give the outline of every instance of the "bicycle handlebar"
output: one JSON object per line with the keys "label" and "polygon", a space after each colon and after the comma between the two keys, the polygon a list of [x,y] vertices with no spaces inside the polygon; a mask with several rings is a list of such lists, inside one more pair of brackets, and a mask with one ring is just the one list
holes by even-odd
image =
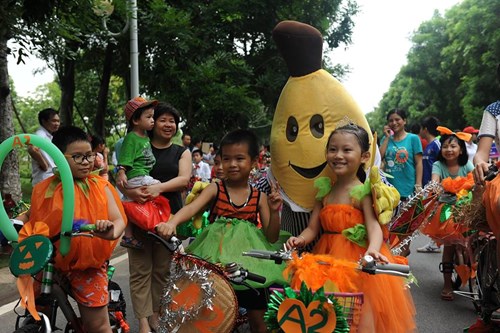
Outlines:
{"label": "bicycle handlebar", "polygon": [[396,264],[391,263],[387,264],[377,263],[373,257],[366,255],[360,260],[359,265],[359,269],[364,272],[374,275],[375,274],[385,274],[403,277],[408,277],[410,274],[410,268],[408,265]]}
{"label": "bicycle handlebar", "polygon": [[148,231],[147,233],[148,235],[153,237],[169,250],[169,251],[173,253],[173,252],[180,251],[182,254],[184,251],[182,246],[182,242],[175,236],[172,236],[168,241],[157,234],[153,232]]}
{"label": "bicycle handlebar", "polygon": [[225,265],[224,270],[226,277],[232,282],[236,284],[244,284],[244,280],[250,280],[262,284],[266,283],[266,277],[250,272],[237,264],[233,262]]}
{"label": "bicycle handlebar", "polygon": [[490,181],[494,179],[498,173],[498,167],[495,162],[488,167],[488,170],[486,174],[485,175],[484,180],[486,181]]}

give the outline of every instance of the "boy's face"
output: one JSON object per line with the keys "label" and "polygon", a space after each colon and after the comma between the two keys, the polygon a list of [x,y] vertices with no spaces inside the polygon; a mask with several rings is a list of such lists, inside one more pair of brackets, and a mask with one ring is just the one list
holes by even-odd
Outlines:
{"label": "boy's face", "polygon": [[199,151],[194,153],[193,154],[193,160],[195,163],[199,163],[202,159],[201,153]]}
{"label": "boy's face", "polygon": [[220,154],[217,154],[214,159],[214,164],[213,168],[215,168],[215,172],[216,178],[220,179],[224,179],[225,178],[224,173],[222,166],[222,163]]}
{"label": "boy's face", "polygon": [[[74,179],[81,179],[87,177],[93,169],[94,162],[95,158],[95,153],[92,151],[90,142],[85,141],[77,141],[68,145],[64,154],[69,164]],[[76,161],[80,162],[82,163],[77,163]]]}
{"label": "boy's face", "polygon": [[143,111],[141,115],[138,120],[134,120],[134,128],[136,128],[143,131],[149,131],[153,129],[154,125],[154,117],[153,119],[154,114],[154,110],[153,108],[149,108],[149,109]]}
{"label": "boy's face", "polygon": [[226,145],[222,148],[222,166],[226,179],[233,181],[238,181],[243,180],[248,181],[250,173],[254,166],[256,162],[256,158],[252,159],[249,154],[249,149],[248,144],[244,143],[239,143],[237,144],[232,144]]}

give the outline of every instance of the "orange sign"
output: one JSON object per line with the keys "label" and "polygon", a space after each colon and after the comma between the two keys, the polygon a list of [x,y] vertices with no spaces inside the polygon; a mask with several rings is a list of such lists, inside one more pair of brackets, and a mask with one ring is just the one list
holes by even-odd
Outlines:
{"label": "orange sign", "polygon": [[329,333],[333,332],[336,326],[336,315],[332,305],[328,303],[323,303],[323,307],[320,307],[320,301],[311,302],[307,308],[305,306],[302,302],[296,299],[287,298],[283,301],[279,307],[277,316],[278,322],[282,330],[286,333]]}

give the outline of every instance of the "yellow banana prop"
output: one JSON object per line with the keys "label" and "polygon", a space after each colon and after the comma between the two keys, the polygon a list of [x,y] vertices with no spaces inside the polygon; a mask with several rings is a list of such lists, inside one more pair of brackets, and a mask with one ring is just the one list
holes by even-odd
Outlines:
{"label": "yellow banana prop", "polygon": [[383,225],[387,224],[392,219],[393,211],[398,205],[400,200],[400,195],[396,188],[388,185],[382,182],[378,166],[372,166],[369,176],[374,207],[379,223]]}
{"label": "yellow banana prop", "polygon": [[[210,183],[198,181],[193,185],[191,192],[187,195],[186,200],[186,204],[188,204],[195,200],[198,196],[209,184]],[[196,229],[200,229],[202,226],[202,216],[204,212],[202,211],[194,216],[193,219],[193,225]]]}

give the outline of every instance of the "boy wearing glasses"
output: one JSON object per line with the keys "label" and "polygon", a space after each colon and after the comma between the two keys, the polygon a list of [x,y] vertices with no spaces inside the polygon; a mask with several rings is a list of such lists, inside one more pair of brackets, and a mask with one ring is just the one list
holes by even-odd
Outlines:
{"label": "boy wearing glasses", "polygon": [[[155,100],[149,101],[139,96],[127,102],[125,106],[124,111],[128,125],[128,132],[125,137],[119,152],[118,169],[116,183],[125,188],[134,188],[151,185],[159,183],[159,180],[152,178],[149,174],[155,163],[155,158],[152,151],[149,138],[147,132],[153,129],[154,125],[154,108],[159,102]],[[124,247],[136,249],[142,249],[143,245],[141,241],[137,240],[133,235],[131,227],[126,228],[126,229],[120,245]],[[127,203],[124,203],[125,209],[127,209]],[[128,201],[126,197],[123,201]]]}
{"label": "boy wearing glasses", "polygon": [[[107,180],[91,173],[96,155],[92,150],[86,133],[78,127],[69,126],[61,128],[54,133],[52,141],[63,153],[67,160],[73,176],[75,193],[74,212],[74,221],[80,220],[96,225],[95,237],[73,237],[69,253],[64,257],[57,251],[54,265],[58,272],[57,276],[67,280],[71,289],[71,294],[78,304],[83,324],[87,332],[111,333],[107,307],[108,301],[108,292],[107,263],[117,242],[124,230],[127,220],[116,190]],[[38,226],[38,221],[48,225],[48,237],[52,238],[60,234],[62,217],[63,197],[61,180],[56,169],[54,175],[40,182],[33,188],[30,210],[17,218],[25,223],[24,235]],[[53,242],[57,248],[59,240]]]}

